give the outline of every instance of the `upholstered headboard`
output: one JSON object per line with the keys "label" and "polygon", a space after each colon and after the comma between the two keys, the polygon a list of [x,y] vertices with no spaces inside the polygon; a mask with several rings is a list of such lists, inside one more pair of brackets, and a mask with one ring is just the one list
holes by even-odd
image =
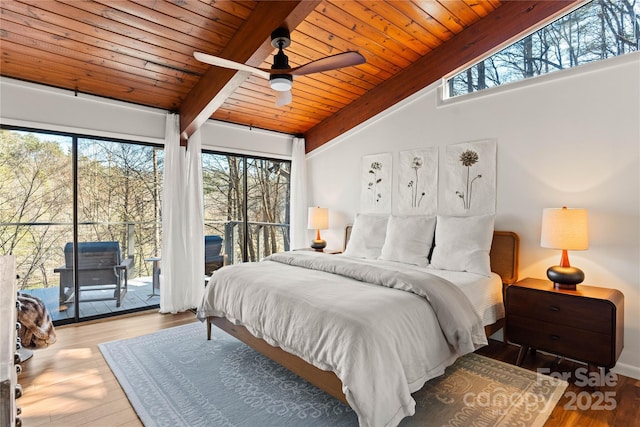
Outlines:
{"label": "upholstered headboard", "polygon": [[[490,252],[490,260],[491,270],[497,274],[502,278],[502,282],[506,284],[512,284],[516,282],[518,278],[519,256],[519,237],[515,232],[505,231],[494,231],[492,246]],[[345,249],[351,235],[352,225],[348,225],[345,229],[345,234],[344,247]]]}

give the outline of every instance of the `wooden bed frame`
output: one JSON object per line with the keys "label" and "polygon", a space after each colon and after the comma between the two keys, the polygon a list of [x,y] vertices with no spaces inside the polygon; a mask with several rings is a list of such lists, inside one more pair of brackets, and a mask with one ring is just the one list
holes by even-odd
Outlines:
{"label": "wooden bed frame", "polygon": [[[319,369],[300,358],[285,351],[278,347],[272,346],[265,341],[255,337],[243,326],[234,324],[225,318],[212,316],[207,318],[207,339],[211,340],[211,327],[214,325],[301,377],[348,405],[346,398],[342,391],[342,383],[335,373]],[[516,233],[505,231],[495,231],[490,253],[491,269],[502,278],[503,288],[517,281],[519,253],[519,238]],[[495,323],[485,327],[485,332],[488,337],[503,327],[505,319],[500,319]],[[349,225],[345,233],[345,246],[350,236],[351,228]]]}

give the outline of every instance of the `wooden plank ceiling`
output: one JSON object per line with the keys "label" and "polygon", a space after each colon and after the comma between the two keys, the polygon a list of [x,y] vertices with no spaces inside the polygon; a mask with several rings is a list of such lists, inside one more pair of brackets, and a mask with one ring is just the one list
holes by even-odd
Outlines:
{"label": "wooden plank ceiling", "polygon": [[[2,56],[0,75],[109,98],[180,112],[183,135],[188,136],[207,118],[304,136],[310,151],[539,23],[573,6],[578,0],[541,1],[465,0],[358,1],[348,0],[297,1],[97,0],[3,0],[0,4],[0,45]],[[358,51],[367,59],[365,64],[333,71],[298,77],[294,80],[291,105],[275,107],[275,97],[264,78],[206,65],[194,59],[193,52],[198,51],[269,69],[275,49],[270,45],[270,32],[280,26],[288,26],[293,43],[285,51],[292,67],[345,51]]]}

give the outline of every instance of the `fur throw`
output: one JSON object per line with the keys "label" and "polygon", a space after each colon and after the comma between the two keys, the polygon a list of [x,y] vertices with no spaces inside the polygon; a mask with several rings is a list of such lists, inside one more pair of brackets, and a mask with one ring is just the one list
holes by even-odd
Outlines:
{"label": "fur throw", "polygon": [[21,340],[22,345],[27,348],[44,348],[56,342],[56,335],[54,327],[49,314],[43,302],[35,296],[23,293],[18,293],[17,300],[17,313],[18,321],[21,325],[18,334]]}

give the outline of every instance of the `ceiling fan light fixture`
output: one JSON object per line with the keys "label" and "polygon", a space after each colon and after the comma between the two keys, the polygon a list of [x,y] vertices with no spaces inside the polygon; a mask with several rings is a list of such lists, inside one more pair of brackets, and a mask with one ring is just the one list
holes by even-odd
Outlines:
{"label": "ceiling fan light fixture", "polygon": [[273,90],[282,92],[291,90],[292,84],[292,76],[287,74],[274,74],[270,76],[270,86]]}
{"label": "ceiling fan light fixture", "polygon": [[255,67],[199,52],[194,52],[194,56],[198,61],[219,67],[251,73],[269,80],[269,86],[273,90],[276,100],[275,105],[279,107],[287,105],[293,100],[291,90],[294,76],[301,76],[354,66],[367,62],[363,55],[355,51],[347,51],[315,60],[293,68],[289,66],[288,58],[283,49],[289,46],[291,42],[289,30],[283,27],[275,30],[271,36],[271,45],[278,50],[273,57],[273,63],[270,69]]}

